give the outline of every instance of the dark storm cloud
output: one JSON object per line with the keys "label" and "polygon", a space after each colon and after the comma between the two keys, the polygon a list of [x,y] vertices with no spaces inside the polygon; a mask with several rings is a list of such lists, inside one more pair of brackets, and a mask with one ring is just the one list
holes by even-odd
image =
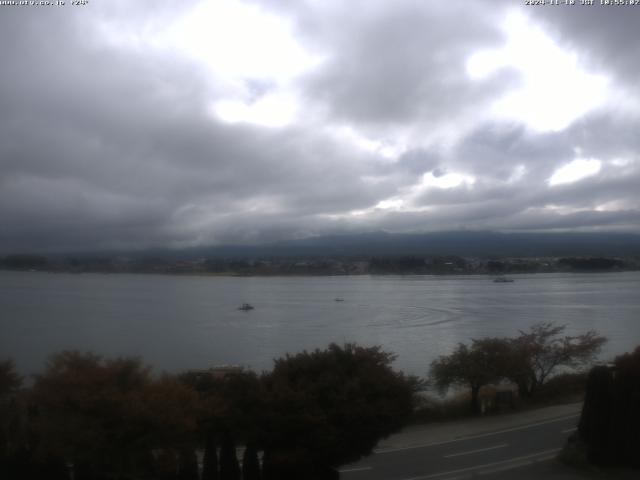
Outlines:
{"label": "dark storm cloud", "polygon": [[[284,127],[268,128],[244,123],[226,124],[210,113],[212,101],[226,98],[226,83],[180,51],[140,42],[146,32],[161,31],[198,2],[98,2],[84,9],[3,7],[0,13],[0,40],[5,47],[0,59],[0,253],[24,249],[62,250],[267,241],[316,234],[382,229],[402,231],[440,230],[455,228],[526,229],[634,228],[639,207],[633,187],[639,183],[637,118],[609,106],[581,118],[560,132],[536,133],[524,125],[486,117],[491,102],[522,82],[517,72],[505,68],[486,80],[470,81],[465,74],[465,62],[476,50],[501,47],[507,39],[498,24],[515,2],[393,2],[292,2],[274,1],[254,3],[291,21],[296,39],[308,50],[324,55],[322,64],[290,82],[302,99],[300,121]],[[631,21],[610,9],[600,17],[576,13],[576,17],[530,14],[589,64],[607,73],[631,91],[638,66],[632,41],[624,50],[615,46],[631,39]],[[414,213],[373,208],[382,201],[404,195],[421,182],[424,174],[445,178],[448,173],[470,175],[476,181],[445,189],[430,186],[414,198]],[[579,156],[603,161],[601,173],[578,182],[550,187],[548,180],[558,168]],[[344,125],[374,142],[402,145],[391,156],[332,133]],[[281,87],[271,78],[244,78],[243,83],[252,101]],[[440,141],[444,132],[453,132],[452,140]]]}
{"label": "dark storm cloud", "polygon": [[[194,241],[214,242],[234,236],[226,232],[243,230],[247,210],[272,209],[284,216],[308,215],[364,207],[390,191],[383,183],[372,189],[360,179],[363,172],[355,161],[361,153],[345,151],[320,134],[295,129],[271,130],[247,126],[230,126],[217,123],[205,112],[206,98],[204,81],[193,67],[181,59],[152,52],[118,51],[103,45],[95,46],[76,22],[81,20],[62,12],[49,16],[22,13],[5,22],[15,27],[3,30],[5,44],[15,34],[21,41],[3,58],[2,85],[3,118],[0,147],[1,176],[0,211],[4,226],[1,236],[4,248],[70,247],[143,246],[161,243],[189,244]],[[55,44],[41,44],[40,38],[56,38]],[[246,219],[255,230],[255,218]],[[238,226],[228,219],[237,218]],[[291,228],[292,222],[281,222]]]}

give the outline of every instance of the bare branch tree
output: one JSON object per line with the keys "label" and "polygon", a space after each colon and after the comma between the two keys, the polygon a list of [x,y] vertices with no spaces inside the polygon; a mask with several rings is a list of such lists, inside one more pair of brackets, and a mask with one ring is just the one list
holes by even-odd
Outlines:
{"label": "bare branch tree", "polygon": [[534,325],[527,331],[520,331],[520,336],[513,340],[515,360],[513,369],[509,377],[518,384],[521,395],[532,396],[538,388],[546,382],[555,371],[562,367],[574,369],[587,364],[592,361],[600,350],[606,339],[592,330],[577,336],[561,336],[566,329],[566,325],[557,325],[551,322],[542,322]]}

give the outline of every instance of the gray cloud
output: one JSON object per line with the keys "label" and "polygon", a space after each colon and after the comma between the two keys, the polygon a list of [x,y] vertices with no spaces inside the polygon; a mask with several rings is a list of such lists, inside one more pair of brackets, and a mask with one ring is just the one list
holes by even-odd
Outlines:
{"label": "gray cloud", "polygon": [[614,74],[629,86],[637,88],[635,79],[640,71],[640,65],[637,61],[640,50],[637,40],[637,7],[620,5],[601,5],[598,1],[592,6],[587,7],[575,6],[570,8],[550,9],[532,9],[529,13],[539,20],[551,35],[566,48],[580,53],[584,63]]}
{"label": "gray cloud", "polygon": [[[244,123],[224,123],[210,113],[210,104],[226,95],[225,83],[177,50],[105,40],[104,31],[119,31],[126,35],[163,29],[197,2],[162,2],[153,3],[108,2],[86,9],[1,7],[0,40],[5,46],[0,62],[0,253],[21,249],[48,250],[144,247],[266,241],[316,234],[372,230],[413,231],[471,228],[539,230],[609,228],[637,229],[639,208],[634,189],[640,181],[636,116],[607,107],[584,116],[560,132],[536,133],[524,125],[486,117],[491,102],[522,81],[514,71],[504,70],[486,80],[471,82],[464,73],[465,62],[476,50],[501,46],[506,41],[498,25],[511,1],[490,9],[482,2],[311,2],[259,2],[260,9],[289,18],[300,45],[326,56],[324,62],[290,84],[302,98],[300,122],[272,129]],[[612,9],[573,15],[531,15],[587,64],[609,74],[632,92],[638,65],[633,54],[631,21]],[[454,173],[474,176],[475,182],[451,188],[428,187],[413,201],[422,211],[406,212],[372,208],[382,201],[404,195],[430,173],[439,178]],[[575,158],[577,146],[581,156],[603,161],[601,173],[574,183],[549,187],[547,180],[557,168]],[[371,141],[403,146],[390,156],[335,134],[344,125]],[[246,78],[244,83],[253,101],[278,88],[271,78]],[[430,134],[441,129],[457,131],[450,141]]]}
{"label": "gray cloud", "polygon": [[[462,75],[467,57],[481,46],[485,48],[499,45],[503,38],[494,23],[499,16],[495,9],[485,9],[481,3],[447,3],[446,7],[435,4],[426,9],[423,2],[397,2],[394,8],[382,2],[359,2],[347,4],[318,19],[323,24],[310,30],[318,33],[316,41],[325,46],[330,45],[331,53],[323,69],[309,78],[306,87],[310,100],[318,99],[328,107],[332,115],[341,120],[358,123],[365,127],[386,127],[417,123],[423,128],[485,106],[491,95],[517,80],[506,73],[498,81],[471,83]],[[305,17],[306,26],[312,21]]]}

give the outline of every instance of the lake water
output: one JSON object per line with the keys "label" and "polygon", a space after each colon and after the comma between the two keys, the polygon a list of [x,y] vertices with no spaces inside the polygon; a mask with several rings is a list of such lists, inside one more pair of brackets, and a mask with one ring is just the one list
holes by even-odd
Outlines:
{"label": "lake water", "polygon": [[[241,364],[259,371],[271,368],[273,358],[307,349],[322,348],[332,342],[356,342],[363,345],[379,345],[398,355],[395,366],[411,373],[425,376],[430,362],[438,355],[449,353],[456,343],[485,336],[510,336],[540,320],[568,324],[567,333],[576,334],[595,329],[610,339],[603,352],[603,359],[630,350],[640,343],[640,272],[596,274],[553,274],[513,275],[514,283],[493,283],[488,276],[384,276],[259,278],[135,275],[21,273],[0,271],[0,358],[12,357],[23,374],[41,370],[49,354],[65,349],[88,350],[106,355],[137,355],[159,370],[177,371],[221,364]],[[243,301],[255,305],[255,310],[244,312],[236,309]]]}

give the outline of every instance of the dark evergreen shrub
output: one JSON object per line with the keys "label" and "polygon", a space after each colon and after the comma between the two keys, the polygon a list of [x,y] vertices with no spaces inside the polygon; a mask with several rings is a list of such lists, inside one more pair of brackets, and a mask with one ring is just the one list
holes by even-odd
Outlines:
{"label": "dark evergreen shrub", "polygon": [[223,435],[220,454],[220,480],[240,480],[240,469],[236,454],[235,444],[232,437],[228,432]]}
{"label": "dark evergreen shrub", "polygon": [[218,458],[214,434],[208,434],[205,443],[205,447],[203,461],[203,465],[202,480],[219,480],[218,467]]}
{"label": "dark evergreen shrub", "polygon": [[253,443],[248,443],[245,450],[243,458],[242,472],[242,476],[243,480],[261,480],[260,466],[257,449]]}

